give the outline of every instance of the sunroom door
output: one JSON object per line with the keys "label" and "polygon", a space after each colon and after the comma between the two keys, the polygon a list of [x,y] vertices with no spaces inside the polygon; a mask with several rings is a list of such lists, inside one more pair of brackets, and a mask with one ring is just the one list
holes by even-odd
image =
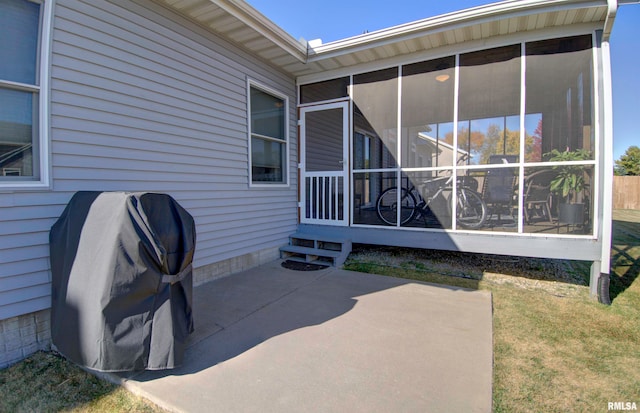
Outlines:
{"label": "sunroom door", "polygon": [[347,101],[301,108],[301,123],[300,127],[301,141],[301,178],[300,193],[301,205],[301,223],[335,225],[348,225],[349,202],[348,177],[348,147],[349,115]]}

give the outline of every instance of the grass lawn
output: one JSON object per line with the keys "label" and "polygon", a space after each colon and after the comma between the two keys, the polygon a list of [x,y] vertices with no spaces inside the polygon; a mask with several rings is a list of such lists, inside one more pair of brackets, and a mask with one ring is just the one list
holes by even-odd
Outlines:
{"label": "grass lawn", "polygon": [[[615,211],[611,283],[612,306],[601,305],[588,297],[588,263],[391,248],[363,247],[355,250],[346,265],[348,269],[477,289],[492,291],[494,311],[494,411],[502,412],[607,412],[609,402],[628,402],[640,405],[640,211]],[[102,381],[50,353],[38,353],[21,363],[0,371],[0,412],[163,412],[159,408],[117,386]]]}
{"label": "grass lawn", "polygon": [[0,412],[77,412],[99,412],[109,413],[124,412],[161,413],[163,410],[141,398],[134,395],[123,388],[99,379],[52,353],[38,352],[20,363],[0,371]]}

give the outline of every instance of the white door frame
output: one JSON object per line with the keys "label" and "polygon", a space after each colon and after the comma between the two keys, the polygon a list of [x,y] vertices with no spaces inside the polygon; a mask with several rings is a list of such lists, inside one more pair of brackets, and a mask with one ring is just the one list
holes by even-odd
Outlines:
{"label": "white door frame", "polygon": [[[343,101],[304,107],[300,108],[300,192],[299,197],[300,201],[300,223],[347,226],[349,222],[350,191],[349,180],[349,101]],[[306,171],[307,157],[306,115],[310,113],[335,109],[342,109],[342,159],[339,163],[342,168],[337,165],[335,170],[317,171]],[[343,188],[340,194],[339,188]]]}

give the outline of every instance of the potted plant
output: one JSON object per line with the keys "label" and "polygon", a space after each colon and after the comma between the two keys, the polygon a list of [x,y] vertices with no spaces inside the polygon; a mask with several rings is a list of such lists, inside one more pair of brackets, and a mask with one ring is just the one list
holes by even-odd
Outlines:
{"label": "potted plant", "polygon": [[[559,196],[561,200],[559,204],[559,222],[574,225],[584,223],[584,215],[585,207],[581,195],[585,185],[585,165],[559,165],[551,168],[558,173],[550,184],[550,190]],[[591,153],[587,150],[583,149],[579,149],[572,151],[567,150],[563,152],[554,149],[546,154],[549,162],[558,162],[583,161],[591,159]]]}

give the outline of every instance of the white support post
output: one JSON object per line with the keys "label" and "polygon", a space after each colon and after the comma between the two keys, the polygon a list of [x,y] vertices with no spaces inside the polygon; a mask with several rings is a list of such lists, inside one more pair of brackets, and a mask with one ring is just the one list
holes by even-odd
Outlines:
{"label": "white support post", "polygon": [[599,280],[601,273],[601,261],[593,261],[590,272],[589,291],[590,297],[594,299],[598,299],[598,292]]}

